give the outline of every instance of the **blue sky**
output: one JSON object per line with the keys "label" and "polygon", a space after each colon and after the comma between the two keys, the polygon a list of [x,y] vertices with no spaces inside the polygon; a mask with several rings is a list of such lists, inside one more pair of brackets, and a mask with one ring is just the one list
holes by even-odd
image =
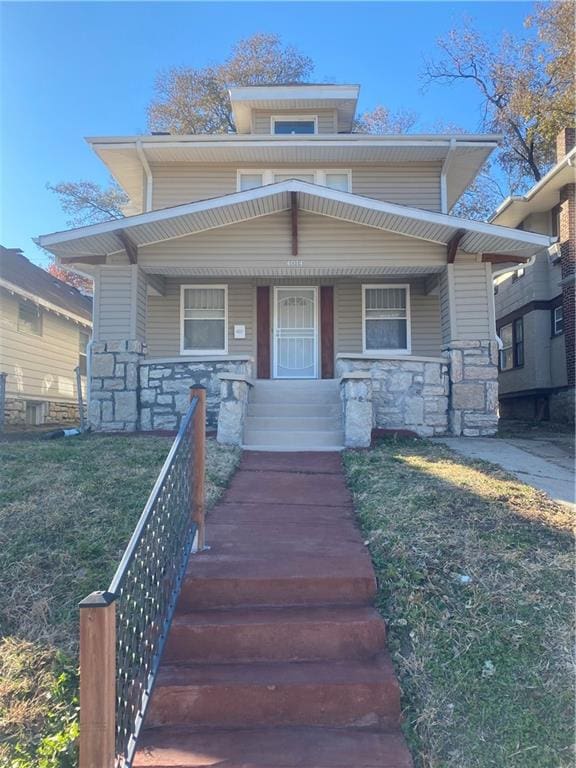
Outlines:
{"label": "blue sky", "polygon": [[66,228],[66,218],[53,194],[45,188],[47,182],[84,179],[106,183],[106,170],[82,139],[86,136],[146,133],[146,110],[157,71],[178,65],[201,66],[223,60],[236,40],[259,31],[275,32],[313,58],[316,64],[314,79],[361,84],[360,111],[382,103],[393,109],[406,108],[420,113],[420,128],[429,128],[439,121],[458,124],[473,132],[479,129],[480,115],[477,93],[465,86],[436,87],[422,94],[420,76],[424,57],[434,55],[436,39],[467,15],[487,37],[498,38],[505,32],[521,33],[523,20],[533,7],[529,2],[477,2],[208,2],[141,2],[0,3],[0,244],[22,248],[27,256],[38,263],[46,263],[43,254],[32,241],[34,236]]}

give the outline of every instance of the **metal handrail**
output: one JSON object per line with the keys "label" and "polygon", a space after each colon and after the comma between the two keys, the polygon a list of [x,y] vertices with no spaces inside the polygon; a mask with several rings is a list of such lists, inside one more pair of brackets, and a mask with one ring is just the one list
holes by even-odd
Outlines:
{"label": "metal handrail", "polygon": [[191,402],[107,591],[93,593],[80,603],[80,768],[98,766],[130,768],[135,753],[138,738],[156,679],[157,673],[191,550],[197,535],[200,550],[204,541],[204,481],[205,391],[200,387],[192,390]]}

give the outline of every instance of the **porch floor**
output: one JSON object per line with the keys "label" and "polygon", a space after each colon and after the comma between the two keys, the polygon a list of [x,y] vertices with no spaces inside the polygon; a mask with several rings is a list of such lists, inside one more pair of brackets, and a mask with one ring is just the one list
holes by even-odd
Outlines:
{"label": "porch floor", "polygon": [[344,480],[339,455],[319,452],[277,453],[245,452],[239,469],[222,501],[212,511],[208,526],[209,551],[192,556],[147,718],[147,727],[134,763],[135,768],[205,768],[217,766],[232,768],[410,768],[413,763],[401,733],[399,688],[385,645],[385,624],[371,605],[376,587],[372,564],[355,521],[351,497]]}

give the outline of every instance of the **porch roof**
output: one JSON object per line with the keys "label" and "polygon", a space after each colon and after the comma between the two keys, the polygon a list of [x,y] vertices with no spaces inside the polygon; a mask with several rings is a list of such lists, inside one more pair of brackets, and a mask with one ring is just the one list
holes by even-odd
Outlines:
{"label": "porch roof", "polygon": [[448,259],[452,260],[456,249],[473,254],[504,254],[526,260],[549,247],[554,240],[547,236],[373,199],[297,180],[289,180],[262,187],[79,228],[40,236],[36,242],[58,258],[81,264],[103,262],[107,256],[126,251],[132,262],[136,260],[138,248],[249,220],[274,213],[291,209],[295,193],[299,210],[305,211],[447,246]]}

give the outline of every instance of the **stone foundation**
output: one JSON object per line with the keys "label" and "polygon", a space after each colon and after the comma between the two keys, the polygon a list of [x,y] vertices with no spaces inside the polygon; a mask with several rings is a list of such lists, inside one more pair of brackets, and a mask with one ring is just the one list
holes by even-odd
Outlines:
{"label": "stone foundation", "polygon": [[448,408],[449,380],[447,363],[428,359],[387,359],[342,357],[337,360],[337,376],[341,377],[348,373],[355,371],[369,373],[372,381],[373,426],[378,428],[410,430],[421,436],[445,435],[448,428]]}
{"label": "stone foundation", "polygon": [[[41,424],[60,426],[79,426],[79,413],[77,403],[71,403],[51,401],[34,400],[30,399],[30,401],[44,406],[44,418]],[[26,399],[8,397],[5,401],[4,417],[6,425],[21,426],[26,426]]]}
{"label": "stone foundation", "polygon": [[340,394],[342,402],[342,410],[344,437],[345,446],[351,448],[365,448],[370,446],[374,419],[373,398],[373,385],[370,371],[354,371],[348,373],[344,373],[340,382]]}
{"label": "stone foundation", "polygon": [[163,429],[177,429],[181,418],[188,406],[190,387],[201,385],[206,388],[207,427],[213,430],[217,427],[221,390],[220,374],[231,373],[250,378],[252,371],[251,360],[223,361],[181,362],[147,362],[144,358],[140,365],[140,427],[143,431]]}
{"label": "stone foundation", "polygon": [[450,431],[453,435],[476,436],[488,436],[496,433],[498,424],[498,344],[494,341],[453,341],[442,352],[450,363],[450,409],[449,413]]}
{"label": "stone foundation", "polygon": [[573,425],[575,422],[575,405],[576,391],[573,386],[551,393],[549,399],[549,407],[550,421],[567,425]]}
{"label": "stone foundation", "polygon": [[248,378],[240,374],[226,373],[221,373],[218,378],[220,379],[220,402],[217,423],[217,441],[223,444],[240,446],[242,444],[245,418],[247,409],[249,392],[250,388],[253,384]]}
{"label": "stone foundation", "polygon": [[89,423],[92,429],[99,431],[135,431],[139,425],[138,403],[139,381],[139,364],[145,351],[145,345],[137,340],[96,342],[92,344],[91,375],[91,397],[89,409]]}

